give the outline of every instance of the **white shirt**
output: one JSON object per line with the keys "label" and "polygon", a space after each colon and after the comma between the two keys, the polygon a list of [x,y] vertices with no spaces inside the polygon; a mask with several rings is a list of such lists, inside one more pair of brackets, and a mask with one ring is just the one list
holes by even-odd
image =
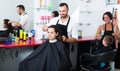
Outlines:
{"label": "white shirt", "polygon": [[57,39],[52,39],[54,40],[49,40],[50,43],[54,43],[57,42]]}
{"label": "white shirt", "polygon": [[[67,30],[68,35],[69,39],[70,37],[78,39],[78,23],[76,23],[71,17],[70,19]],[[56,19],[52,19],[50,23],[46,25],[48,26],[52,25],[56,25],[58,20],[59,20],[58,24],[65,25],[67,25],[68,19],[63,23],[60,19],[60,18],[57,17]]]}
{"label": "white shirt", "polygon": [[28,13],[23,13],[20,17],[20,22],[19,22],[24,30],[29,31],[29,29],[30,23],[29,18],[27,14]]}

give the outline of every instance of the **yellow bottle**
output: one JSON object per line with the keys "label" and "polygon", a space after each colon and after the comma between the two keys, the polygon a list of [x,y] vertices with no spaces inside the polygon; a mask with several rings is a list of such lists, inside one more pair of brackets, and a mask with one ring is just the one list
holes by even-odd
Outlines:
{"label": "yellow bottle", "polygon": [[26,41],[27,37],[26,36],[26,32],[24,30],[24,32],[23,35],[24,33],[23,40]]}
{"label": "yellow bottle", "polygon": [[23,38],[23,30],[20,30],[19,36],[21,41]]}

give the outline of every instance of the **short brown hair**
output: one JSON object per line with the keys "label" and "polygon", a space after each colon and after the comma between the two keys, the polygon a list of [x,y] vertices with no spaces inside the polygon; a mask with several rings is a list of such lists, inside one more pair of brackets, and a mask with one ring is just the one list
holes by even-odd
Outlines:
{"label": "short brown hair", "polygon": [[17,5],[17,7],[23,10],[24,12],[25,10],[25,9],[24,5]]}
{"label": "short brown hair", "polygon": [[69,8],[67,3],[60,3],[59,5],[60,7],[65,6],[66,6],[68,10]]}
{"label": "short brown hair", "polygon": [[113,36],[107,35],[106,35],[103,40],[106,42],[107,46],[110,46],[114,41],[114,40]]}

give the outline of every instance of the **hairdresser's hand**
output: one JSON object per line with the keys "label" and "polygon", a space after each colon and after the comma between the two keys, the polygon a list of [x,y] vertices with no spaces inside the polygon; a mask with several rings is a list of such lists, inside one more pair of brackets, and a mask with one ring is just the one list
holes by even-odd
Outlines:
{"label": "hairdresser's hand", "polygon": [[42,27],[43,31],[47,32],[48,28],[48,26],[43,26],[43,29]]}
{"label": "hairdresser's hand", "polygon": [[120,34],[116,33],[111,34],[117,39],[120,40]]}
{"label": "hairdresser's hand", "polygon": [[67,39],[66,36],[63,35],[62,38],[63,42],[66,42]]}
{"label": "hairdresser's hand", "polygon": [[116,33],[111,34],[116,38],[118,34]]}
{"label": "hairdresser's hand", "polygon": [[99,34],[98,33],[95,37],[95,39],[100,40],[101,39],[101,35]]}
{"label": "hairdresser's hand", "polygon": [[111,34],[115,37],[116,35],[116,33]]}
{"label": "hairdresser's hand", "polygon": [[15,24],[16,22],[12,20],[11,20],[7,23],[11,24]]}
{"label": "hairdresser's hand", "polygon": [[11,24],[13,21],[11,20],[7,23]]}

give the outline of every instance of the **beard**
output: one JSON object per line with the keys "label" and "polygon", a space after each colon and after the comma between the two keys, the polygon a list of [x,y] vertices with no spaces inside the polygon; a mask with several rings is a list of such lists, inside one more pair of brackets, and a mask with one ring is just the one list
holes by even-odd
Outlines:
{"label": "beard", "polygon": [[69,15],[65,14],[67,15],[63,14],[62,13],[61,18],[65,18]]}
{"label": "beard", "polygon": [[19,13],[19,15],[22,15],[22,13]]}
{"label": "beard", "polygon": [[18,15],[22,15],[22,13],[21,12],[17,12]]}

